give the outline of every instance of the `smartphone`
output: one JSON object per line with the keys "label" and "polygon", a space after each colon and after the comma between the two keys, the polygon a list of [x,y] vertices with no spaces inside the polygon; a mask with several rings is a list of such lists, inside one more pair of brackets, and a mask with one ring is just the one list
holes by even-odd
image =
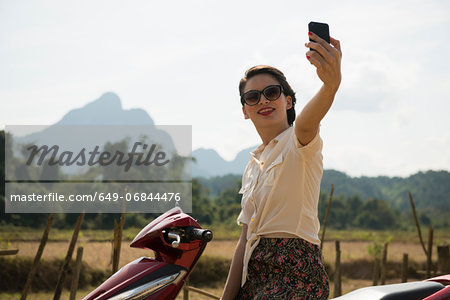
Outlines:
{"label": "smartphone", "polygon": [[[308,29],[309,31],[314,33],[324,40],[328,42],[326,43],[330,43],[329,28],[328,24],[324,23],[314,22],[310,22],[308,25]],[[312,41],[314,41],[310,38],[309,40]],[[314,50],[310,48],[310,50]]]}

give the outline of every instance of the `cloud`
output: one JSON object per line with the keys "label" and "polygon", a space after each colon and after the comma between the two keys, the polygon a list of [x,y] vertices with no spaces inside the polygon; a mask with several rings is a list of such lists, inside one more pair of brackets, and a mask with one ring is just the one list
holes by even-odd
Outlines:
{"label": "cloud", "polygon": [[418,73],[419,67],[414,63],[407,61],[401,62],[382,53],[367,51],[350,53],[351,59],[347,62],[343,59],[343,78],[339,94],[341,98],[334,105],[335,110],[350,110],[367,113],[377,113],[393,109],[398,106],[403,92],[409,88],[415,83]]}

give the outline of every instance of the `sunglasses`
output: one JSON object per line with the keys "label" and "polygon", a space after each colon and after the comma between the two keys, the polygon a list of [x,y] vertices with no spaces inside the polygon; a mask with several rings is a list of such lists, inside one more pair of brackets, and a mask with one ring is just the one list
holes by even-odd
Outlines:
{"label": "sunglasses", "polygon": [[261,98],[261,94],[263,94],[266,99],[270,101],[274,101],[278,99],[283,91],[283,87],[280,85],[269,85],[261,91],[257,90],[251,90],[241,95],[241,103],[244,104],[244,103],[250,106],[251,106],[255,105],[259,103]]}

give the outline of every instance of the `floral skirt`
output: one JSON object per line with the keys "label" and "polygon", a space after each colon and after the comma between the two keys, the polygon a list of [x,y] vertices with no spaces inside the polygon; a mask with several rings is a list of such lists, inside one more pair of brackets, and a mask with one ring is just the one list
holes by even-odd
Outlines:
{"label": "floral skirt", "polygon": [[236,299],[308,299],[327,299],[329,294],[328,276],[322,263],[320,251],[318,246],[299,238],[261,238],[259,243],[252,253],[248,267],[248,276],[245,284],[240,290]]}

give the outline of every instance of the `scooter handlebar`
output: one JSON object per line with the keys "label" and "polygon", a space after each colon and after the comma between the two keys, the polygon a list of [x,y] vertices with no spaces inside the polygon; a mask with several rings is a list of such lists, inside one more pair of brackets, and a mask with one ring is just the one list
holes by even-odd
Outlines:
{"label": "scooter handlebar", "polygon": [[201,240],[207,242],[211,241],[213,237],[213,234],[211,230],[205,229],[201,229],[194,227],[188,227],[185,231],[186,237],[191,240]]}

